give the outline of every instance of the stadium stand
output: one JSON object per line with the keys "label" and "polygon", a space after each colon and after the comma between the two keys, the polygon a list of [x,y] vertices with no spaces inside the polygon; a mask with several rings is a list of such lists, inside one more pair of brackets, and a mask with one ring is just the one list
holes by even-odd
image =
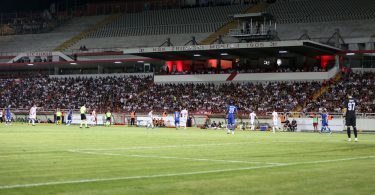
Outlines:
{"label": "stadium stand", "polygon": [[76,43],[80,40],[82,39],[92,32],[94,32],[112,21],[119,17],[119,14],[113,14],[106,17],[90,27],[82,31],[78,34],[72,37],[64,42],[54,49],[56,51],[63,51],[65,50]]}
{"label": "stadium stand", "polygon": [[[264,10],[274,15],[279,23],[279,38],[284,39],[299,39],[301,29],[307,29],[310,37],[324,43],[336,27],[340,29],[340,34],[347,38],[357,38],[370,37],[374,34],[375,22],[367,21],[375,21],[374,8],[374,2],[369,0],[361,1],[353,7],[355,14],[348,13],[352,5],[349,0],[340,1],[336,0],[319,1],[301,0],[291,0],[289,1],[278,1],[274,4],[240,5],[159,10],[122,14],[115,17],[101,16],[95,16],[76,18],[63,27],[59,27],[50,33],[26,35],[16,35],[0,37],[0,50],[24,52],[45,50],[50,51],[59,46],[58,50],[71,49],[77,49],[83,45],[89,50],[93,48],[133,47],[158,46],[169,36],[175,45],[183,45],[194,35],[197,41],[203,44],[210,44],[214,41],[213,37],[220,35],[230,28],[231,21],[229,16],[241,12],[255,12]],[[186,103],[190,111],[198,111],[223,112],[222,106],[230,98],[235,99],[240,107],[247,111],[254,110],[261,112],[267,112],[272,111],[274,105],[278,111],[287,112],[293,110],[299,105],[306,104],[305,111],[318,111],[322,106],[323,102],[329,102],[327,107],[329,111],[338,111],[338,98],[343,99],[343,95],[346,88],[373,83],[373,72],[346,77],[329,86],[323,86],[317,82],[282,83],[284,82],[261,84],[246,83],[230,84],[172,84],[160,85],[154,84],[151,77],[142,80],[137,77],[104,78],[90,79],[81,78],[77,79],[68,78],[62,79],[54,79],[38,75],[15,75],[13,79],[7,78],[2,78],[1,95],[2,108],[8,103],[17,108],[28,108],[31,103],[44,104],[45,109],[66,108],[70,106],[77,108],[81,104],[95,100],[88,105],[105,110],[108,105],[118,110],[124,110],[128,111],[133,108],[139,111],[145,111],[152,107],[158,110],[172,110],[175,106],[179,107]],[[239,73],[254,72],[279,72],[326,71],[315,66],[305,70],[300,68],[283,66],[274,68],[263,69],[259,68],[236,69]],[[360,101],[366,102],[361,108],[361,112],[373,112],[375,108],[366,106],[373,101],[366,94],[372,95],[373,88],[369,86],[359,89]],[[175,74],[207,74],[218,73],[211,69],[192,72],[179,72]],[[20,96],[33,97],[27,100],[19,100]],[[238,101],[241,97],[249,97],[247,101]],[[230,73],[235,69],[229,69],[220,73]],[[75,94],[85,94],[76,100]],[[251,102],[262,102],[257,106]],[[117,93],[105,93],[110,90]],[[93,71],[98,72],[95,65]],[[323,93],[316,96],[317,91]],[[222,28],[226,23],[229,27]],[[355,79],[353,83],[348,81]],[[101,55],[96,58],[101,59]],[[186,90],[186,94],[181,93]],[[173,100],[178,99],[178,103]]]}
{"label": "stadium stand", "polygon": [[206,37],[231,20],[230,16],[240,12],[248,8],[251,5],[231,5],[229,6],[203,7],[193,8],[178,9],[162,10],[148,11],[137,13],[124,14],[117,19],[94,32],[91,33],[86,37],[70,48],[73,49],[78,49],[81,45],[85,45],[89,48],[102,48],[121,47],[159,46],[169,37],[174,45],[182,45],[191,40],[192,36],[196,37],[197,42],[203,41]]}
{"label": "stadium stand", "polygon": [[[75,18],[67,24],[48,33],[40,34],[22,35],[0,36],[0,50],[4,52],[45,51],[70,49],[75,50],[84,45],[88,48],[106,48],[159,46],[169,37],[174,45],[182,45],[188,42],[194,35],[198,44],[212,44],[221,35],[225,43],[239,41],[226,35],[230,28],[235,28],[236,22],[229,16],[240,13],[267,12],[275,16],[280,40],[289,40],[307,38],[316,41],[326,43],[332,40],[333,34],[337,33],[346,40],[344,45],[353,43],[349,49],[361,49],[355,44],[369,42],[374,33],[375,25],[375,6],[373,1],[369,0],[360,1],[353,6],[350,0],[341,1],[337,0],[318,1],[304,0],[290,0],[288,1],[278,1],[272,4],[261,3],[253,4],[244,4],[208,7],[184,8],[145,11],[136,13],[127,13],[112,18],[104,23],[99,23],[109,16],[95,16]],[[365,49],[374,49],[372,44],[366,44]]]}
{"label": "stadium stand", "polygon": [[[300,105],[306,105],[303,112],[320,112],[325,108],[332,113],[340,113],[342,101],[346,96],[348,91],[353,91],[354,96],[360,101],[358,113],[375,113],[374,99],[375,73],[370,72],[349,73],[336,83],[332,84],[317,99],[313,98],[314,94],[327,84],[316,82],[278,82],[256,83],[234,83],[220,84],[216,83],[196,84],[153,84],[152,76],[138,77],[140,76],[131,76],[87,78],[82,77],[74,78],[69,77],[51,78],[40,75],[16,75],[11,78],[1,78],[0,102],[2,107],[9,105],[18,109],[28,109],[34,102],[45,110],[70,107],[77,108],[86,102],[89,107],[104,111],[109,107],[116,111],[129,111],[133,109],[139,112],[146,112],[151,108],[159,112],[165,110],[172,112],[175,107],[187,107],[191,112],[200,113],[222,113],[229,100],[234,100],[242,112],[246,113],[253,110],[262,115],[275,109],[280,112],[289,112]],[[80,94],[79,98],[75,94]]]}
{"label": "stadium stand", "polygon": [[[374,34],[375,24],[375,1],[369,0],[357,1],[354,3],[350,0],[319,0],[315,1],[307,0],[290,0],[288,1],[277,1],[265,9],[265,11],[275,16],[276,21],[278,24],[278,37],[282,40],[309,39],[328,44],[336,36],[342,38],[341,44],[350,44],[348,49],[353,50],[361,49],[355,44],[371,42],[370,37]],[[365,49],[374,49],[372,44],[368,44]],[[343,45],[335,43],[335,46],[340,47]]]}
{"label": "stadium stand", "polygon": [[[157,111],[161,111],[166,110],[171,112],[176,107],[187,106],[190,111],[195,112],[204,112],[221,113],[225,108],[226,103],[229,99],[233,99],[242,111],[246,111],[255,110],[260,113],[270,112],[275,108],[279,111],[286,112],[290,111],[297,105],[302,103],[314,93],[321,85],[317,82],[288,82],[266,83],[258,84],[254,83],[218,84],[169,84],[161,85],[153,84],[152,77],[148,76],[141,79],[137,76],[117,77],[79,78],[51,78],[39,75],[22,78],[5,78],[1,79],[4,86],[1,95],[1,106],[10,105],[14,108],[25,109],[29,108],[34,103],[41,106],[45,110],[71,107],[76,108],[85,103],[92,108],[96,108],[103,111],[109,107],[117,111],[128,111],[134,109],[140,112],[145,112],[152,108]],[[245,101],[242,97],[248,97]],[[18,97],[28,97],[23,99]],[[76,94],[80,94],[79,98]],[[255,102],[263,102],[258,104]]]}
{"label": "stadium stand", "polygon": [[137,36],[163,34],[176,34],[193,33],[212,32],[222,25],[229,21],[231,15],[240,12],[245,7],[242,5],[233,5],[231,6],[205,7],[200,8],[180,9],[149,11],[138,13],[125,14],[118,19],[95,32],[91,33],[88,37],[106,37]]}
{"label": "stadium stand", "polygon": [[[122,77],[81,78],[65,78],[61,79],[51,78],[42,75],[32,76],[33,77],[6,79],[1,79],[4,86],[1,95],[1,107],[5,107],[7,105],[11,105],[12,108],[25,109],[29,108],[31,104],[35,104],[39,105],[44,109],[68,108],[70,107],[77,108],[86,102],[88,107],[89,107],[104,111],[107,107],[120,108],[121,98],[131,98],[142,92],[150,83],[152,77],[146,77],[142,79],[136,76]],[[108,93],[108,91],[112,91],[114,93]]]}
{"label": "stadium stand", "polygon": [[305,23],[326,22],[348,20],[352,20],[375,19],[375,2],[372,0],[363,0],[354,2],[350,0],[313,0],[315,1],[307,0],[290,0],[288,1],[277,1],[266,9],[266,12],[270,13],[276,17],[277,22],[281,24],[288,23]]}
{"label": "stadium stand", "polygon": [[[140,98],[141,103],[135,105],[146,105],[143,109],[151,106],[158,110],[164,110],[173,111],[174,107],[181,107],[186,106],[190,111],[203,113],[207,111],[213,113],[223,113],[229,100],[234,100],[236,105],[240,108],[242,112],[249,112],[253,110],[263,114],[266,112],[270,112],[275,109],[281,112],[289,112],[296,106],[312,95],[314,91],[320,88],[320,84],[317,82],[276,82],[274,83],[258,83],[215,84],[176,84],[156,85],[145,93],[142,98]],[[295,94],[293,96],[289,94]]]}
{"label": "stadium stand", "polygon": [[38,34],[13,35],[5,36],[0,36],[0,52],[19,52],[42,51],[50,51],[54,50],[57,46],[61,44],[66,40],[95,24],[99,21],[106,17],[101,15],[99,16],[87,16],[83,17],[75,18],[68,22],[64,25],[59,27],[48,33]]}
{"label": "stadium stand", "polygon": [[168,37],[174,45],[183,45],[193,38],[191,36],[195,36],[196,41],[199,42],[207,37],[211,33],[199,33],[189,34],[183,33],[185,34],[169,34],[159,35],[137,36],[116,37],[96,38],[90,38],[81,40],[68,49],[76,50],[84,44],[87,48],[89,52],[98,48],[114,48],[135,47],[145,47],[160,46]]}
{"label": "stadium stand", "polygon": [[[218,30],[211,34],[205,39],[200,42],[200,44],[213,44],[220,36],[227,40],[225,41],[228,42],[236,42],[238,41],[234,40],[233,39],[228,41],[228,37],[226,36],[230,30],[231,29],[235,28],[238,24],[238,22],[234,20],[231,20],[231,21],[227,23],[220,28]],[[249,7],[242,12],[244,13],[255,13],[264,11],[268,4],[255,2],[255,4]],[[240,13],[239,11],[237,14]]]}
{"label": "stadium stand", "polygon": [[60,15],[52,14],[46,10],[40,14],[39,12],[35,13],[31,12],[31,13],[25,12],[27,13],[2,13],[0,23],[0,36],[12,35],[19,34],[32,34],[49,32],[50,31],[58,26],[63,24],[67,20],[71,17]]}
{"label": "stadium stand", "polygon": [[358,109],[359,113],[375,113],[375,101],[374,97],[375,85],[375,72],[354,72],[356,73],[351,73],[343,77],[340,81],[333,85],[316,100],[314,101],[309,101],[305,107],[305,111],[312,112],[316,112],[320,111],[324,108],[332,112],[341,112],[342,100],[345,99],[348,93],[353,93],[355,98],[357,98],[360,103]]}

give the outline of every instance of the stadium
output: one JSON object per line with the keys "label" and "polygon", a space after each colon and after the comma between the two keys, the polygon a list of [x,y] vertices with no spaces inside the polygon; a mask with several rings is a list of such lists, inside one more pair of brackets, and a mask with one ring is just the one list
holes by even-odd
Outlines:
{"label": "stadium", "polygon": [[375,19],[375,0],[138,0],[38,0],[28,1],[14,0],[0,3],[0,194],[374,194],[375,170]]}

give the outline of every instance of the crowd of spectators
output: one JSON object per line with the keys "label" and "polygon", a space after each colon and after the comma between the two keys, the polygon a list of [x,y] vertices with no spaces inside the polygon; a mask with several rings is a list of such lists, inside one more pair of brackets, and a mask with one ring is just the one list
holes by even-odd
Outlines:
{"label": "crowd of spectators", "polygon": [[59,108],[65,109],[70,108],[76,109],[85,104],[88,108],[106,111],[107,107],[116,111],[129,99],[136,98],[137,94],[146,89],[152,83],[152,77],[139,77],[135,76],[123,77],[110,77],[88,78],[51,78],[44,76],[34,77],[16,79],[1,79],[2,84],[4,80],[8,81],[7,86],[4,86],[0,97],[1,107],[4,107],[9,105],[13,108],[22,109],[29,109],[34,103],[43,110],[49,110]]}
{"label": "crowd of spectators", "polygon": [[314,101],[309,101],[305,107],[305,111],[310,112],[320,112],[324,109],[327,109],[327,111],[332,112],[341,113],[341,110],[343,107],[344,100],[346,99],[348,94],[352,94],[354,98],[355,98],[359,101],[359,105],[357,105],[357,113],[375,113],[375,100],[374,96],[375,90],[375,72],[363,72],[355,73],[351,72],[351,73],[343,77],[339,82],[335,84],[330,88],[318,99]]}
{"label": "crowd of spectators", "polygon": [[316,82],[277,82],[273,83],[260,83],[256,84],[252,83],[210,84],[176,84],[154,85],[137,98],[136,102],[128,102],[124,106],[125,110],[134,107],[140,110],[148,109],[152,107],[156,110],[162,110],[173,111],[174,108],[186,107],[190,111],[200,113],[210,112],[211,113],[224,113],[229,101],[234,101],[234,104],[238,106],[240,111],[248,113],[253,110],[259,113],[271,112],[274,109],[281,112],[289,112],[297,105],[303,103],[307,97],[310,97],[316,90],[320,88],[320,83]]}
{"label": "crowd of spectators", "polygon": [[151,76],[140,77],[136,76],[82,78],[78,77],[52,78],[40,75],[35,75],[28,77],[6,78],[0,78],[0,103],[2,108],[11,104],[11,108],[24,109],[29,109],[34,103],[43,110],[52,110],[58,108],[66,109],[70,108],[77,109],[85,103],[88,108],[104,111],[109,108],[113,111],[128,112],[133,110],[145,113],[152,109],[156,112],[173,112],[175,108],[187,108],[190,112],[203,114],[207,113],[224,113],[227,105],[231,100],[238,107],[240,112],[247,113],[254,111],[261,115],[274,110],[281,112],[290,112],[298,105],[305,105],[304,112],[321,112],[324,108],[331,112],[341,112],[342,104],[348,93],[352,93],[359,100],[358,112],[365,113],[375,113],[375,107],[375,73],[352,73],[334,84],[317,100],[312,100],[312,96],[325,84],[318,82],[280,82],[215,84],[211,83],[201,84],[155,84]]}
{"label": "crowd of spectators", "polygon": [[14,108],[23,109],[29,109],[34,103],[43,110],[49,110],[59,108],[72,108],[77,109],[83,104],[90,108],[100,110],[105,110],[109,107],[114,111],[127,111],[135,110],[139,112],[146,112],[152,108],[153,109],[160,112],[165,110],[172,113],[175,108],[187,107],[188,111],[202,113],[208,112],[215,113],[223,113],[230,100],[234,102],[242,112],[249,112],[253,110],[259,113],[271,112],[274,109],[283,112],[291,111],[295,106],[304,102],[306,98],[311,96],[321,85],[317,82],[298,82],[260,83],[256,84],[252,83],[210,84],[153,84],[152,77],[139,77],[135,76],[125,77],[74,78],[50,78],[42,75],[30,77],[13,79],[5,78],[1,78],[3,91],[0,97],[1,107],[9,105]]}

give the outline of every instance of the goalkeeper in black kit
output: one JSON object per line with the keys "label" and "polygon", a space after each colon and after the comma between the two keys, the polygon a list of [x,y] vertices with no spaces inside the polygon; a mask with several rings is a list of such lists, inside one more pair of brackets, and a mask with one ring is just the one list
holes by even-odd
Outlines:
{"label": "goalkeeper in black kit", "polygon": [[356,118],[356,114],[355,112],[358,105],[358,102],[350,95],[348,95],[348,99],[344,102],[343,108],[344,106],[344,111],[343,111],[345,118],[345,124],[347,127],[348,140],[349,142],[352,140],[351,137],[351,126],[353,129],[356,143],[358,140],[357,135]]}

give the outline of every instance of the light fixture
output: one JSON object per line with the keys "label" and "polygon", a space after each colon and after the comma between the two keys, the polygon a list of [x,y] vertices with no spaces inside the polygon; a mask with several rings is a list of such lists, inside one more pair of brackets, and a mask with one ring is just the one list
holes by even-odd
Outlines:
{"label": "light fixture", "polygon": [[136,61],[139,63],[144,63],[144,61]]}
{"label": "light fixture", "polygon": [[285,50],[281,50],[280,49],[279,54],[285,54],[289,52]]}
{"label": "light fixture", "polygon": [[33,66],[35,64],[30,63],[26,64],[29,66]]}
{"label": "light fixture", "polygon": [[282,59],[277,59],[277,61],[276,62],[278,66],[281,66],[282,64]]}
{"label": "light fixture", "polygon": [[346,53],[347,56],[351,56],[355,55],[355,53]]}
{"label": "light fixture", "polygon": [[117,64],[121,64],[123,62],[119,61],[116,61],[113,63]]}
{"label": "light fixture", "polygon": [[226,56],[230,54],[227,53],[221,53],[221,56]]}
{"label": "light fixture", "polygon": [[194,57],[200,57],[202,55],[198,54],[194,54]]}
{"label": "light fixture", "polygon": [[77,63],[73,62],[69,63],[72,65],[77,65]]}

